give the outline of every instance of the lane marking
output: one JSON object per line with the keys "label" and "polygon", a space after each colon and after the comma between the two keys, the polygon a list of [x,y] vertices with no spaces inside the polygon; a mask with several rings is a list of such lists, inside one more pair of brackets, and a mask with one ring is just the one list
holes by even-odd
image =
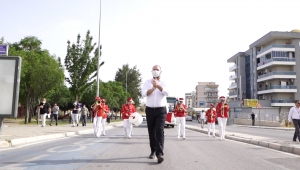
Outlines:
{"label": "lane marking", "polygon": [[[83,150],[88,146],[82,145],[63,145],[65,146],[60,146],[48,149],[47,152],[63,153],[68,152],[72,152],[82,150]],[[64,150],[62,150],[58,148],[70,147],[74,146],[75,148],[76,149]],[[60,150],[57,150],[58,149]]]}
{"label": "lane marking", "polygon": [[[23,167],[19,167],[25,163],[30,163],[36,160],[38,160],[44,157],[49,156],[47,155],[38,155],[40,156],[33,157],[29,159],[21,161],[15,164],[11,164],[6,166],[1,167],[1,169],[6,170],[23,170],[29,168],[25,166]],[[35,165],[37,165],[36,163]]]}

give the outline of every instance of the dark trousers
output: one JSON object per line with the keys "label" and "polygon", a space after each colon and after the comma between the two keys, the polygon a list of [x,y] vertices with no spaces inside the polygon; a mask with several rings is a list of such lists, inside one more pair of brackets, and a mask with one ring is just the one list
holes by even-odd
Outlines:
{"label": "dark trousers", "polygon": [[295,131],[294,134],[293,139],[295,142],[298,136],[298,138],[299,142],[300,140],[300,130],[299,132],[300,126],[300,119],[293,119],[293,123],[295,127]]}
{"label": "dark trousers", "polygon": [[254,127],[255,123],[255,119],[252,119],[252,124]]}
{"label": "dark trousers", "polygon": [[86,126],[87,119],[87,115],[81,115],[82,121],[82,126]]}
{"label": "dark trousers", "polygon": [[58,120],[58,114],[51,114],[51,119],[50,124],[52,124],[53,118],[54,118],[56,122],[56,126],[57,126]]}
{"label": "dark trousers", "polygon": [[156,156],[161,155],[161,156],[165,154],[163,153],[164,145],[164,128],[166,116],[166,107],[156,108],[154,108],[146,107],[145,113],[146,111],[146,116],[147,122],[148,132],[150,143],[151,152],[156,152]]}
{"label": "dark trousers", "polygon": [[107,119],[107,123],[110,123],[110,117],[108,115]]}

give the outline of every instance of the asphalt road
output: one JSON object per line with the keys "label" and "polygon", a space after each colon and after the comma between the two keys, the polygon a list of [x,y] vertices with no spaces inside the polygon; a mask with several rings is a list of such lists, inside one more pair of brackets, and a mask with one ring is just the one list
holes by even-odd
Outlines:
{"label": "asphalt road", "polygon": [[92,134],[88,134],[61,139],[4,149],[0,149],[0,170],[7,170],[18,169],[27,170],[51,170],[69,170],[73,169],[84,170],[102,169],[116,170],[120,169],[125,170],[131,170],[172,169],[172,170],[191,169],[217,169],[215,170],[224,169],[243,169],[247,170],[260,169],[264,170],[295,169],[299,169],[300,156],[290,154],[256,146],[229,140],[221,141],[217,138],[209,137],[203,133],[187,130],[186,132],[187,140],[176,139],[176,128],[165,128],[165,160],[162,164],[157,164],[157,160],[148,159],[150,152],[149,141],[145,124],[134,128],[132,139],[125,139],[123,128],[117,127],[106,131],[106,136],[98,138],[94,137]]}
{"label": "asphalt road", "polygon": [[[294,136],[294,131],[288,130],[267,129],[261,128],[252,128],[234,125],[229,125],[231,126],[226,126],[226,132],[230,132],[234,133],[252,135],[250,136],[255,136],[256,138],[263,139],[267,141],[275,141],[279,140],[284,141],[288,141],[292,142],[293,134]],[[200,127],[200,123],[197,122],[199,121],[194,120],[191,122],[192,121],[187,121],[186,124]],[[216,130],[219,130],[219,125],[216,125]],[[207,124],[205,124],[204,128],[207,128]]]}

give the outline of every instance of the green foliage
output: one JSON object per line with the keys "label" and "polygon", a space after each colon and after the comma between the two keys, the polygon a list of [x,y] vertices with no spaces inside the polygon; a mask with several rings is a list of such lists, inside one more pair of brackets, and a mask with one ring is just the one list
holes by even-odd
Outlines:
{"label": "green foliage", "polygon": [[26,118],[25,122],[27,123],[27,119],[30,115],[28,114],[34,112],[33,108],[38,102],[38,100],[46,95],[47,92],[50,91],[58,86],[63,83],[64,77],[63,68],[60,66],[58,61],[52,56],[51,56],[47,50],[42,50],[41,48],[42,42],[37,38],[32,36],[28,36],[23,39],[19,42],[11,44],[9,50],[9,56],[20,56],[22,59],[21,77],[20,86],[20,102],[26,103],[27,110],[27,114]]}
{"label": "green foliage", "polygon": [[126,71],[127,73],[127,91],[133,99],[136,106],[138,106],[140,105],[140,101],[139,100],[142,95],[141,94],[141,80],[142,82],[141,74],[135,65],[133,68],[129,68],[129,65],[127,64],[125,65],[123,65],[122,68],[119,68],[115,76],[115,81],[116,81],[120,82],[125,90],[126,92]]}
{"label": "green foliage", "polygon": [[0,40],[0,44],[2,44],[6,41],[4,41],[4,37],[1,37]]}
{"label": "green foliage", "polygon": [[[129,95],[125,90],[120,82],[110,81],[108,82],[102,82],[101,81],[99,91],[100,89],[100,93],[99,93],[101,97],[102,98],[106,99],[106,104],[109,105],[110,108],[115,110],[119,110],[124,103],[125,103],[127,98]],[[82,102],[84,103],[88,103],[86,104],[91,105],[95,102],[95,98],[94,95],[96,91],[96,83],[94,83],[92,87],[87,90],[83,95],[82,98]]]}
{"label": "green foliage", "polygon": [[[87,89],[91,87],[95,80],[94,79],[97,75],[98,58],[98,54],[99,50],[96,48],[96,43],[93,43],[93,38],[90,34],[90,31],[87,31],[85,39],[81,41],[81,36],[78,34],[76,43],[71,44],[68,40],[67,50],[67,54],[65,58],[65,63],[66,69],[69,73],[70,77],[65,80],[71,85],[70,90],[76,101],[78,101],[82,95]],[[101,66],[105,63],[103,62],[99,65]],[[100,49],[100,55],[101,53],[101,47]],[[92,55],[91,57],[91,53],[93,53]]]}
{"label": "green foliage", "polygon": [[54,104],[52,103],[57,103],[60,107],[61,109],[66,108],[68,107],[68,103],[73,102],[71,94],[68,88],[65,84],[61,83],[60,85],[56,87],[51,90],[49,90],[45,96],[48,100],[49,98],[48,102]]}

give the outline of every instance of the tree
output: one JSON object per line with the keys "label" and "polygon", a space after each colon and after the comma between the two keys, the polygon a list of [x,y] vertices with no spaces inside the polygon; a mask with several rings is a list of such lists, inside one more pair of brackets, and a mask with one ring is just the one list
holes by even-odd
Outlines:
{"label": "tree", "polygon": [[0,44],[3,44],[4,42],[4,37],[1,37],[0,40]]}
{"label": "tree", "polygon": [[49,98],[48,102],[53,103],[57,103],[60,108],[60,110],[67,110],[68,105],[72,100],[71,94],[67,86],[63,83],[62,83],[58,85],[58,86],[47,92],[47,94],[45,95],[48,100]]}
{"label": "tree", "polygon": [[[108,81],[110,82],[101,82],[100,90],[101,94],[101,98],[102,98],[106,99],[106,103],[108,104],[111,109],[115,110],[119,110],[126,101],[126,100],[129,95],[125,90],[120,82],[112,81]],[[85,103],[90,106],[91,105],[95,102],[95,99],[94,94],[96,90],[96,83],[95,83],[83,94],[82,98],[82,102]]]}
{"label": "tree", "polygon": [[[78,101],[84,92],[94,83],[95,79],[93,79],[97,76],[98,56],[98,52],[99,52],[98,48],[95,48],[96,44],[92,42],[94,37],[90,36],[90,31],[87,31],[86,35],[85,40],[81,40],[81,36],[78,34],[76,43],[71,44],[69,40],[67,43],[68,44],[67,49],[67,54],[65,60],[65,64],[66,68],[69,73],[69,78],[66,78],[66,81],[71,85],[70,90],[76,101]],[[100,65],[100,68],[104,63],[103,61]],[[100,48],[100,56],[101,54],[101,46]],[[93,56],[90,55],[93,51]]]}
{"label": "tree", "polygon": [[133,99],[135,103],[136,107],[140,105],[140,101],[139,100],[142,95],[141,94],[141,83],[142,81],[141,74],[135,65],[133,68],[129,68],[129,65],[127,64],[125,65],[123,65],[122,68],[119,68],[115,76],[115,81],[121,82],[125,90],[126,88],[126,71],[127,73],[127,91]]}
{"label": "tree", "polygon": [[29,36],[22,39],[17,43],[13,43],[9,49],[9,56],[18,56],[22,57],[21,81],[20,84],[20,97],[21,101],[25,101],[27,109],[25,119],[25,123],[31,122],[31,117],[34,112],[34,108],[39,102],[42,97],[49,91],[56,87],[63,82],[64,78],[63,70],[60,66],[57,60],[52,56],[51,56],[47,50],[42,50],[41,47],[42,43],[39,39],[33,36]]}

